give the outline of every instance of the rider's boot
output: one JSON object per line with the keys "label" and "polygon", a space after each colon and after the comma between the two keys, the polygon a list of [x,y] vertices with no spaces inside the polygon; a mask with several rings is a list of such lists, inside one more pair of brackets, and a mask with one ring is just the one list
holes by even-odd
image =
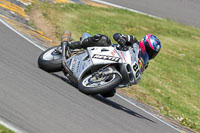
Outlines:
{"label": "rider's boot", "polygon": [[93,46],[97,46],[95,45],[96,41],[95,43],[91,38],[90,36],[89,38],[87,38],[81,41],[74,42],[70,42],[69,45],[70,49],[78,49],[85,48]]}
{"label": "rider's boot", "polygon": [[91,40],[91,37],[90,37],[88,38],[87,38],[81,41],[74,42],[70,42],[69,46],[71,50],[72,49],[76,49],[87,48],[88,47],[95,46],[95,42]]}

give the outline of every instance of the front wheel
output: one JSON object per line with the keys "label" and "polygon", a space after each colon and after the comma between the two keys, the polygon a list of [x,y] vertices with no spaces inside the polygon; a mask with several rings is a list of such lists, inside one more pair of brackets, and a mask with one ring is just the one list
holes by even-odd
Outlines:
{"label": "front wheel", "polygon": [[62,55],[58,50],[62,48],[59,46],[55,46],[57,47],[53,47],[48,49],[41,54],[38,59],[38,66],[42,69],[48,72],[56,72],[61,71],[63,67],[62,64]]}
{"label": "front wheel", "polygon": [[79,90],[84,93],[89,95],[100,94],[106,94],[106,93],[111,91],[117,87],[120,83],[121,82],[121,78],[120,78],[119,74],[115,73],[105,74],[107,75],[101,76],[97,75],[93,73],[88,75],[80,81],[78,85]]}

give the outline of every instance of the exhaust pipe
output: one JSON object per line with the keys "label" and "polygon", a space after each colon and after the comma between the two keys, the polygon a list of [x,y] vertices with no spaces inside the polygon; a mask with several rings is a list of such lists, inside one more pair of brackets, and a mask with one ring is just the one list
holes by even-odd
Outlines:
{"label": "exhaust pipe", "polygon": [[66,56],[66,52],[70,50],[69,47],[69,42],[63,41],[65,42],[61,42],[62,52],[62,63],[64,70],[66,73],[67,78],[74,82],[75,83],[77,83],[78,82],[76,78],[74,77],[73,73],[66,64],[66,59],[67,61]]}
{"label": "exhaust pipe", "polygon": [[62,56],[62,63],[64,70],[67,74],[66,73],[67,78],[68,78],[72,81],[76,83],[77,83],[77,79],[74,77],[73,73],[70,69],[66,64],[66,56],[69,57],[71,56],[70,48],[69,47],[69,43],[71,40],[71,32],[69,31],[65,31],[62,36],[61,40]]}

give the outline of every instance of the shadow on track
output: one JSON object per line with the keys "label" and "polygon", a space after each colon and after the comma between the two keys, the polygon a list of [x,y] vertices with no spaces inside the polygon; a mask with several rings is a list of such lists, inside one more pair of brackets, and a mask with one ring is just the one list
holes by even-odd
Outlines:
{"label": "shadow on track", "polygon": [[[94,98],[94,99],[99,101],[109,106],[114,108],[125,112],[128,113],[128,114],[141,119],[144,119],[156,124],[156,122],[154,122],[154,121],[143,116],[123,106],[109,99],[104,98],[103,96],[97,95],[93,95],[90,97]],[[52,75],[58,78],[59,78],[65,82],[69,84],[78,89],[77,86],[78,85],[73,84],[65,77],[59,75],[55,73],[52,73]],[[86,96],[88,96],[87,94]]]}
{"label": "shadow on track", "polygon": [[51,73],[52,75],[56,77],[61,79],[63,81],[73,86],[73,87],[77,88],[77,85],[71,82],[65,77],[59,75],[55,73]]}
{"label": "shadow on track", "polygon": [[107,105],[119,110],[123,111],[129,114],[138,118],[144,119],[154,123],[157,123],[155,122],[154,121],[143,116],[125,107],[115,102],[105,98],[99,95],[95,95],[91,97],[93,97],[93,98],[103,103],[107,104]]}

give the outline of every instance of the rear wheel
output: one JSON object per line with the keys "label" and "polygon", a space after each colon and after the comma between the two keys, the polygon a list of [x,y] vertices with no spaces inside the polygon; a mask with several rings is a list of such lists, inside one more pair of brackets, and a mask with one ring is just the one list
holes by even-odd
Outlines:
{"label": "rear wheel", "polygon": [[48,49],[41,54],[38,59],[38,64],[39,68],[40,68],[48,72],[57,72],[62,70],[62,54],[57,50],[55,49],[59,49],[62,47],[58,46],[55,46],[57,47],[53,47]]}
{"label": "rear wheel", "polygon": [[[115,73],[111,73],[104,75],[102,75],[102,72],[100,76],[99,74],[101,73],[97,72],[95,73],[93,73],[88,75],[81,80],[78,85],[79,90],[84,93],[89,95],[98,94],[105,94],[111,91],[117,87],[120,83],[121,82],[121,78],[120,78],[119,74]],[[110,69],[112,69],[111,67]]]}

